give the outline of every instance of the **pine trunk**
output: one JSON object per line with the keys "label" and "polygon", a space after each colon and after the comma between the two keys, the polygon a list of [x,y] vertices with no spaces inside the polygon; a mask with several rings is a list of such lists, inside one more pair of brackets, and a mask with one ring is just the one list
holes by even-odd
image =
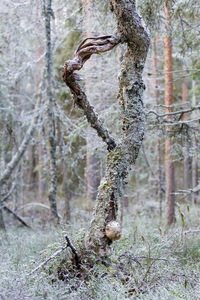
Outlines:
{"label": "pine trunk", "polygon": [[[171,1],[165,1],[164,4],[165,27],[164,46],[164,68],[165,90],[165,99],[166,113],[173,111],[173,70],[172,47],[171,24]],[[170,135],[170,129],[167,125],[166,128],[167,136],[165,142],[165,188],[166,210],[166,221],[169,226],[174,222],[175,216],[175,194],[174,196],[175,188],[174,167],[173,163],[172,150],[172,141]]]}

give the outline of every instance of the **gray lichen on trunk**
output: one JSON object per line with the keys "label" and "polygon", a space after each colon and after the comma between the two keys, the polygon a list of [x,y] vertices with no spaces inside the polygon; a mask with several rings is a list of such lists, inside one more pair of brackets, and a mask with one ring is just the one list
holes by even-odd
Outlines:
{"label": "gray lichen on trunk", "polygon": [[107,237],[105,233],[106,225],[115,219],[121,226],[122,216],[122,202],[123,188],[126,183],[126,178],[131,167],[135,162],[144,136],[145,126],[145,118],[142,99],[143,93],[145,87],[142,80],[142,73],[144,66],[150,41],[149,36],[136,10],[134,1],[116,1],[111,1],[112,9],[116,16],[118,23],[118,30],[121,34],[122,38],[127,44],[127,50],[122,65],[121,72],[119,78],[119,93],[118,97],[120,102],[122,119],[122,129],[121,140],[117,147],[107,155],[107,164],[105,176],[101,183],[97,197],[97,202],[93,219],[91,223],[89,234],[89,243],[91,247],[97,250],[106,248],[111,242]]}
{"label": "gray lichen on trunk", "polygon": [[51,32],[51,20],[53,13],[51,5],[52,1],[48,0],[46,6],[43,2],[43,12],[45,16],[45,20],[46,42],[46,59],[47,81],[46,79],[47,84],[48,118],[48,131],[49,151],[50,159],[49,157],[50,171],[50,183],[48,196],[52,214],[56,221],[59,221],[59,218],[57,210],[56,196],[57,192],[57,177],[56,154],[56,146],[55,125],[54,102],[52,88],[52,55]]}
{"label": "gray lichen on trunk", "polygon": [[[142,99],[145,86],[142,79],[142,74],[150,42],[149,35],[141,18],[136,12],[135,1],[131,0],[110,0],[111,8],[116,16],[118,25],[118,31],[120,38],[116,39],[109,36],[105,36],[105,51],[111,50],[114,47],[109,47],[109,41],[113,41],[118,40],[127,44],[127,50],[125,54],[119,78],[119,93],[118,98],[120,103],[122,124],[121,125],[121,137],[118,143],[111,143],[112,147],[109,147],[109,142],[106,138],[109,152],[107,156],[106,172],[104,177],[101,182],[98,192],[94,215],[89,230],[87,247],[92,249],[97,252],[104,252],[107,246],[114,240],[121,236],[120,232],[117,233],[113,239],[107,237],[106,232],[108,228],[111,229],[121,231],[122,215],[122,201],[123,189],[126,183],[126,178],[130,169],[134,164],[138,155],[141,144],[143,140],[145,128],[145,118]],[[65,63],[64,78],[65,82],[69,85],[74,94],[77,94],[77,85],[74,89],[70,84],[68,75],[73,61]],[[97,46],[97,50],[92,52],[91,54],[100,52]],[[101,49],[104,48],[102,39],[101,42]],[[77,57],[74,62],[77,66]],[[93,45],[93,49],[95,48],[96,42]],[[86,114],[89,113],[82,108]],[[76,70],[80,69],[79,64]],[[120,42],[114,43],[116,45]],[[80,94],[77,96],[80,98]]]}

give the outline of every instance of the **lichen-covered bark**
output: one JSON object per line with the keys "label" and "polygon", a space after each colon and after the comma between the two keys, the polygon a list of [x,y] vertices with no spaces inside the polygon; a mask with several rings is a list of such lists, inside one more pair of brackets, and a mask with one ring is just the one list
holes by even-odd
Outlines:
{"label": "lichen-covered bark", "polygon": [[107,164],[105,176],[100,185],[97,200],[94,216],[89,231],[89,246],[96,250],[105,249],[107,245],[112,241],[106,237],[105,231],[106,225],[111,221],[115,220],[121,224],[122,216],[122,200],[123,188],[126,183],[126,179],[128,172],[135,162],[144,136],[145,126],[145,118],[142,99],[143,93],[145,87],[142,78],[142,73],[144,66],[150,41],[149,36],[144,26],[140,17],[136,12],[135,1],[115,0],[110,0],[112,9],[116,16],[118,24],[118,30],[121,35],[121,39],[127,43],[127,50],[122,64],[121,73],[119,79],[119,99],[121,108],[122,122],[122,131],[121,140],[117,147],[107,155]]}
{"label": "lichen-covered bark", "polygon": [[[144,136],[145,126],[145,119],[142,99],[145,86],[142,80],[142,73],[146,59],[150,41],[149,36],[140,16],[136,13],[135,1],[131,0],[111,0],[110,3],[113,11],[117,19],[119,37],[113,36],[106,36],[90,39],[83,41],[78,48],[74,59],[65,63],[64,70],[64,80],[71,90],[75,97],[75,101],[84,112],[92,126],[107,144],[109,152],[107,158],[107,162],[105,176],[102,180],[98,191],[96,207],[89,231],[88,243],[87,246],[97,252],[106,250],[106,246],[110,244],[113,240],[120,238],[120,230],[122,218],[122,200],[123,188],[126,183],[126,178],[130,169],[135,163]],[[127,50],[123,62],[119,79],[119,93],[118,97],[120,102],[122,122],[122,133],[119,143],[116,143],[104,128],[92,110],[89,106],[89,102],[85,107],[86,96],[76,81],[77,75],[72,73],[75,70],[79,70],[92,54],[110,50],[120,42],[125,42],[127,45]],[[110,239],[105,235],[108,231]]]}
{"label": "lichen-covered bark", "polygon": [[47,84],[48,119],[48,134],[49,148],[50,180],[50,184],[49,188],[48,197],[51,209],[51,213],[57,222],[59,221],[59,216],[58,216],[56,199],[57,189],[57,176],[56,153],[56,148],[55,125],[54,102],[52,88],[52,56],[51,33],[51,17],[53,16],[53,12],[51,6],[52,1],[48,0],[46,6],[44,1],[44,8],[43,8],[45,16],[45,20],[46,42],[46,58],[47,80],[46,82]]}

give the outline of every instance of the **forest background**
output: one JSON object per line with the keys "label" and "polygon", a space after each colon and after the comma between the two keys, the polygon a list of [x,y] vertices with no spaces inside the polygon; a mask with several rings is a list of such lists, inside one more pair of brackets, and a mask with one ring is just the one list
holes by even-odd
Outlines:
{"label": "forest background", "polygon": [[[200,141],[199,114],[200,69],[199,48],[200,27],[199,23],[200,3],[194,0],[161,1],[137,0],[137,6],[151,33],[151,43],[143,76],[146,88],[144,94],[144,105],[146,116],[146,134],[135,165],[129,174],[124,192],[124,225],[121,239],[112,246],[112,260],[127,266],[116,274],[117,264],[108,271],[106,267],[96,264],[90,273],[90,279],[68,280],[68,284],[54,278],[58,266],[54,262],[49,266],[54,271],[41,272],[39,276],[24,278],[35,266],[62,247],[65,233],[69,233],[78,244],[87,232],[100,182],[105,173],[107,148],[90,127],[84,115],[75,104],[68,89],[62,79],[63,63],[72,57],[81,40],[90,36],[96,37],[115,32],[116,22],[107,1],[60,1],[10,1],[2,0],[0,7],[0,53],[1,59],[0,92],[0,226],[2,230],[0,244],[2,257],[0,299],[67,299],[125,299],[137,297],[143,299],[199,299],[200,252],[199,223],[200,184],[199,145]],[[89,100],[106,126],[117,140],[120,130],[120,116],[117,98],[118,90],[118,75],[125,48],[123,44],[109,52],[92,56],[81,71],[81,83],[85,88]],[[101,298],[102,289],[106,297]]]}

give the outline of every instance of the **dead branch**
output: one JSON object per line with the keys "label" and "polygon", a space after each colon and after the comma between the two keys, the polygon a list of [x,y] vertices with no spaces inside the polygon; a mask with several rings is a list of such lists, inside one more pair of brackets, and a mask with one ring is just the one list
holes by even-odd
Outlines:
{"label": "dead branch", "polygon": [[65,236],[66,241],[67,239],[67,247],[69,247],[72,251],[73,255],[74,254],[76,266],[78,267],[80,264],[80,259],[76,249],[73,245],[70,239],[66,234]]}
{"label": "dead branch", "polygon": [[159,114],[155,111],[154,110],[150,110],[146,113],[147,115],[152,114],[156,115],[156,117],[161,118],[168,116],[172,116],[174,115],[181,114],[181,115],[186,113],[193,112],[195,110],[199,110],[200,108],[200,106],[194,106],[188,109],[178,111],[166,113],[164,114]]}
{"label": "dead branch", "polygon": [[78,267],[80,265],[80,261],[79,257],[77,253],[77,251],[73,245],[69,237],[66,234],[65,238],[67,241],[67,245],[64,246],[59,250],[54,253],[43,262],[39,265],[33,270],[30,273],[25,276],[28,277],[36,272],[42,268],[51,260],[60,255],[63,251],[69,247],[72,251],[73,255],[74,254],[76,266]]}
{"label": "dead branch", "polygon": [[25,276],[27,277],[34,274],[36,272],[42,268],[51,260],[58,256],[66,249],[67,249],[68,246],[67,245],[63,247],[61,247],[63,248],[59,250],[54,253],[43,262],[28,274]]}
{"label": "dead branch", "polygon": [[185,231],[184,234],[187,235],[185,234],[196,233],[200,233],[200,230],[187,230],[189,231]]}
{"label": "dead branch", "polygon": [[7,206],[5,205],[3,205],[4,210],[5,210],[9,213],[13,215],[20,223],[26,227],[31,229],[31,228],[19,215]]}
{"label": "dead branch", "polygon": [[14,190],[16,185],[14,184],[13,184],[9,192],[4,196],[3,195],[2,202],[2,203],[6,201],[11,195]]}
{"label": "dead branch", "polygon": [[76,70],[80,70],[83,66],[86,61],[90,58],[92,54],[97,54],[105,52],[110,50],[118,44],[120,43],[120,38],[116,36],[112,36],[111,35],[107,36],[102,36],[94,38],[87,38],[81,42],[76,51],[75,54],[74,58],[71,60],[66,61],[64,65],[63,76],[64,81],[68,84],[68,81],[71,74]]}
{"label": "dead branch", "polygon": [[63,79],[66,84],[70,89],[74,97],[74,101],[77,106],[82,109],[88,121],[91,125],[91,127],[95,129],[100,137],[107,143],[107,147],[108,151],[112,150],[116,147],[116,143],[114,139],[110,135],[107,129],[103,125],[102,121],[98,118],[98,114],[94,110],[93,106],[91,106],[88,100],[86,95],[81,87],[77,81],[81,79],[78,74],[72,73],[76,70],[80,70],[83,66],[86,61],[90,58],[92,54],[96,54],[108,51],[115,47],[120,42],[120,38],[116,36],[112,36],[102,36],[95,38],[88,38],[81,42],[76,51],[73,59],[65,62],[63,70]]}
{"label": "dead branch", "polygon": [[[26,204],[18,208],[20,209],[17,210],[27,209],[25,208],[34,207],[38,207],[36,206],[50,210],[51,209],[50,206],[49,206],[42,203],[32,202],[27,204]],[[58,213],[58,216],[60,220],[62,220],[62,216]]]}

